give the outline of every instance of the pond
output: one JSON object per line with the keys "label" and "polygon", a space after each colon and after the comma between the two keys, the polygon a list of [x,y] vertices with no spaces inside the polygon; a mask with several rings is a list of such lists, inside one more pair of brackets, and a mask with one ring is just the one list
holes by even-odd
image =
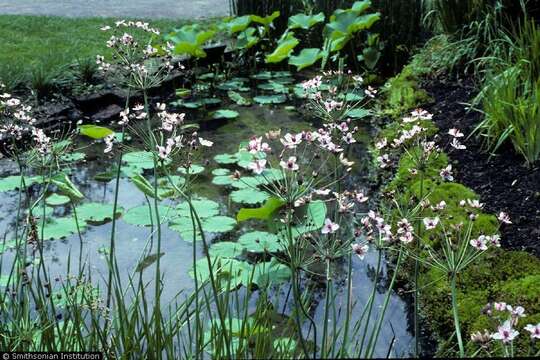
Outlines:
{"label": "pond", "polygon": [[[261,105],[239,106],[222,97],[222,107],[237,112],[238,116],[233,119],[208,120],[211,113],[199,110],[190,110],[186,118],[201,125],[200,136],[213,142],[214,146],[207,151],[204,158],[196,161],[202,171],[197,177],[194,185],[196,196],[211,200],[202,205],[201,211],[234,218],[241,205],[232,200],[230,188],[216,184],[214,179],[228,173],[229,164],[218,163],[219,155],[237,153],[240,144],[254,135],[262,136],[268,131],[279,129],[284,133],[313,129],[314,125],[294,107],[281,105],[275,106]],[[149,226],[147,215],[141,223],[137,218],[137,208],[146,214],[148,203],[144,195],[126,175],[133,170],[133,164],[128,163],[120,181],[119,202],[123,213],[116,223],[116,258],[125,283],[129,282],[129,276],[141,272],[144,281],[153,284],[155,277],[155,262],[157,258],[155,236]],[[112,226],[110,221],[85,224],[83,220],[81,239],[75,230],[64,238],[45,242],[44,256],[51,278],[63,278],[68,274],[76,273],[79,266],[78,257],[82,257],[85,267],[90,270],[93,284],[102,289],[106,288],[109,248]],[[77,137],[75,146],[84,156],[72,156],[75,160],[71,166],[71,179],[86,198],[77,206],[80,216],[86,203],[99,204],[89,210],[98,213],[100,206],[107,207],[114,202],[115,179],[95,179],[115,166],[115,160],[103,153],[104,145]],[[187,294],[194,290],[194,282],[189,273],[192,266],[192,239],[185,236],[186,232],[171,224],[166,217],[175,215],[167,211],[162,227],[161,269],[163,273],[164,291],[161,298],[163,308],[180,293]],[[385,357],[389,354],[394,357],[409,356],[414,350],[414,337],[409,331],[408,303],[396,294],[392,294],[374,356]],[[362,306],[368,302],[374,285],[376,289],[372,315],[374,324],[384,300],[388,282],[385,260],[383,258],[382,277],[374,278],[378,255],[372,251],[362,260],[354,258],[352,262],[352,299],[358,303],[352,322],[362,317]],[[0,191],[0,210],[3,215],[0,224],[0,230],[9,240],[12,236],[17,216],[16,210],[20,194],[24,197],[26,192]],[[358,142],[352,157],[357,165],[347,179],[347,183],[362,188],[364,168],[362,162],[370,127],[365,124],[357,135]],[[347,262],[342,260],[333,268],[334,288],[337,296],[336,309],[346,308]],[[210,235],[211,242],[216,243],[222,240],[235,240],[246,233],[264,229],[252,222],[236,224],[233,230]],[[324,286],[315,286],[312,294],[313,316],[319,327],[324,321]],[[287,281],[275,287],[275,295],[286,304],[284,309],[288,316],[293,305],[288,294]],[[68,204],[55,206],[50,217],[68,218],[74,213]],[[2,176],[13,175],[14,164],[11,160],[1,159]],[[7,245],[3,255],[3,267],[7,266],[14,255]],[[162,200],[163,208],[173,209],[178,204],[171,200]],[[137,143],[126,138],[139,160],[144,161],[137,151]],[[197,258],[204,258],[203,245],[197,241]],[[311,270],[324,274],[324,265]],[[304,284],[315,283],[319,280],[304,279]],[[64,229],[50,230],[62,233]],[[310,330],[305,326],[306,335]]]}

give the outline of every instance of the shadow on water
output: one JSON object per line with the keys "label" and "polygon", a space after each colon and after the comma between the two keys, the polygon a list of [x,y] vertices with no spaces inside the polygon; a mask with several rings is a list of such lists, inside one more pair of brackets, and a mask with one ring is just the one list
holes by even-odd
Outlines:
{"label": "shadow on water", "polygon": [[[248,139],[255,134],[262,135],[268,130],[281,128],[284,132],[310,129],[311,125],[300,117],[298,113],[280,108],[255,106],[242,108],[230,106],[241,114],[237,119],[230,120],[213,130],[201,131],[200,135],[214,142],[207,157],[209,164],[196,185],[196,192],[219,203],[221,214],[233,215],[239,207],[231,204],[225,191],[221,188],[211,184],[211,170],[219,167],[212,159],[214,155],[227,152],[236,152],[240,142]],[[162,227],[163,232],[161,268],[164,273],[164,291],[162,297],[164,304],[172,300],[181,291],[186,294],[193,290],[193,282],[188,273],[192,263],[192,244],[188,241],[183,241],[178,233],[169,229],[165,223]],[[119,217],[117,224],[116,251],[119,267],[127,280],[128,274],[136,269],[143,270],[143,279],[151,284],[155,275],[152,265],[156,258],[155,250],[149,249],[151,238],[149,229],[128,224]],[[114,201],[114,181],[100,182],[95,180],[93,176],[113,167],[113,161],[103,156],[103,144],[86,147],[88,161],[73,166],[72,180],[86,196],[85,201],[109,204]],[[386,317],[375,353],[376,357],[387,357],[388,345],[395,339],[391,357],[409,356],[414,346],[414,338],[409,331],[407,303],[395,293],[391,298]],[[372,324],[374,322],[383,301],[386,289],[386,267],[378,281],[373,276],[377,255],[370,253],[363,261],[353,258],[352,288],[353,300],[359,304],[353,314],[353,321],[360,316],[363,305],[367,302],[375,280],[377,284]],[[91,272],[93,281],[103,288],[107,277],[107,257],[111,228],[111,222],[97,226],[88,226],[83,235],[83,258]],[[44,255],[52,277],[63,277],[67,272],[67,258],[70,253],[72,258],[71,271],[75,272],[78,265],[75,261],[81,249],[78,235],[73,235],[62,240],[47,241]],[[16,218],[18,191],[0,192],[0,230],[9,240]],[[144,195],[126,178],[121,178],[119,203],[125,210],[147,204]],[[336,307],[346,309],[346,278],[347,268],[344,263],[335,270]],[[319,325],[323,323],[324,289],[319,288],[315,295],[314,317]],[[2,159],[0,169],[5,175],[14,167],[10,160]],[[360,187],[360,170],[355,170],[348,181]],[[247,230],[245,225],[238,225],[236,231],[226,236],[234,239]],[[12,256],[14,252],[6,251],[4,255],[4,266]],[[198,244],[198,258],[203,256],[202,244]],[[279,296],[285,301],[286,291],[279,290]],[[70,212],[68,208],[60,207],[56,212]],[[150,255],[143,260],[141,254]],[[361,159],[355,159],[358,164]]]}

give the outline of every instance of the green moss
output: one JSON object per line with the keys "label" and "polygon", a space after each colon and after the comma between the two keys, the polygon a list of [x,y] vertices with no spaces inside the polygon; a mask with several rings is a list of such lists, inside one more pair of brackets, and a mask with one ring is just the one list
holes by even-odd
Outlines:
{"label": "green moss", "polygon": [[[492,318],[482,313],[483,307],[490,302],[497,301],[502,301],[515,306],[520,305],[524,307],[527,315],[520,324],[535,323],[540,322],[540,260],[534,256],[524,252],[493,249],[480,258],[460,274],[458,282],[458,304],[460,320],[463,331],[466,336],[472,332],[485,330],[494,331],[498,323]],[[450,336],[453,330],[450,292],[448,282],[441,271],[434,269],[426,269],[420,276],[420,285],[425,287],[422,293],[422,307],[432,329],[442,338]],[[517,348],[526,349],[526,341]]]}
{"label": "green moss", "polygon": [[385,97],[385,112],[392,117],[399,117],[408,111],[428,102],[432,100],[424,89],[420,89],[419,80],[412,68],[409,64],[396,77],[389,79],[383,90]]}

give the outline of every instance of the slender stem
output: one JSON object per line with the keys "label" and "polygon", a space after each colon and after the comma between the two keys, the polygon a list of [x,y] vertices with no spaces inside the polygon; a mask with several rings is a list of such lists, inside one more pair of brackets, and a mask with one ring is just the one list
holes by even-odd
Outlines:
{"label": "slender stem", "polygon": [[461,359],[465,356],[464,348],[460,326],[459,318],[457,301],[456,282],[456,274],[452,274],[451,279],[452,306],[456,335],[458,342],[459,349]]}

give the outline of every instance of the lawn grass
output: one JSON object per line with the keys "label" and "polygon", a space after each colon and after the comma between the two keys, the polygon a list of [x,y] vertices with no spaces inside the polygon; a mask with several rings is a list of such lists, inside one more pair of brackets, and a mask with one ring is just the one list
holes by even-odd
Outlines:
{"label": "lawn grass", "polygon": [[[79,60],[94,59],[97,54],[105,54],[107,50],[105,43],[111,35],[99,29],[105,25],[113,25],[116,19],[110,18],[70,18],[47,16],[0,15],[0,36],[2,47],[0,54],[0,81],[10,84],[14,81],[28,82],[29,74],[38,69],[53,75],[57,74],[61,75],[67,65],[75,63]],[[157,27],[163,32],[190,22],[189,20],[158,19],[160,20],[148,20],[152,26]]]}

